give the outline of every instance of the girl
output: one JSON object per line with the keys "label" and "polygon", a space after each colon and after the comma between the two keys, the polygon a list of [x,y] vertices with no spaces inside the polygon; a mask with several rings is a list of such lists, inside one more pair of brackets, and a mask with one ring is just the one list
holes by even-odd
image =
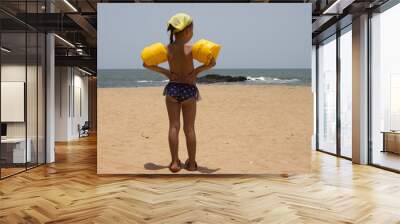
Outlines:
{"label": "girl", "polygon": [[180,113],[182,110],[183,120],[183,129],[185,134],[188,153],[188,158],[185,163],[184,167],[189,171],[193,171],[197,170],[196,153],[196,137],[194,128],[196,111],[196,103],[200,98],[199,91],[195,83],[197,75],[202,72],[215,66],[215,58],[208,64],[204,64],[194,69],[194,67],[191,49],[191,45],[187,44],[191,39],[193,35],[193,22],[191,17],[184,13],[179,13],[169,18],[167,31],[170,31],[170,44],[167,46],[169,70],[158,66],[147,66],[145,63],[143,66],[149,69],[165,75],[169,80],[168,84],[165,86],[163,94],[166,96],[166,104],[169,120],[169,132],[168,139],[172,160],[169,166],[170,172],[178,172],[181,168],[181,163],[178,154],[178,140],[180,125]]}

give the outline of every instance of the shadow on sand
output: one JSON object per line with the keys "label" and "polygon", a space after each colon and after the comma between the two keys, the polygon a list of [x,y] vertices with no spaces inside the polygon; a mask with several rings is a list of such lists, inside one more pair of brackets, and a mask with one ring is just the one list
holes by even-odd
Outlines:
{"label": "shadow on sand", "polygon": [[[160,165],[153,163],[149,162],[149,163],[144,164],[144,168],[147,170],[155,170],[168,169],[169,166],[164,165]],[[207,167],[202,166],[198,166],[198,168],[197,172],[203,173],[206,174],[211,174],[217,172],[221,168],[211,169]],[[181,164],[182,167],[185,167],[183,166],[185,165]],[[194,172],[196,172],[195,170]]]}

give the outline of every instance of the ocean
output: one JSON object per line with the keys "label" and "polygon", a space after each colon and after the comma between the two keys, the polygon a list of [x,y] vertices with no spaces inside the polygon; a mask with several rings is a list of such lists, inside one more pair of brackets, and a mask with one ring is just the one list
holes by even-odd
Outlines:
{"label": "ocean", "polygon": [[[227,75],[234,76],[242,76],[247,77],[248,80],[241,82],[231,82],[208,84],[206,85],[227,85],[231,84],[252,85],[311,85],[311,69],[211,69],[200,74],[199,77],[209,74]],[[97,77],[98,77],[97,83],[99,88],[135,87],[156,86],[164,86],[168,81],[166,77],[152,71],[144,69],[116,70],[100,70],[99,68]]]}

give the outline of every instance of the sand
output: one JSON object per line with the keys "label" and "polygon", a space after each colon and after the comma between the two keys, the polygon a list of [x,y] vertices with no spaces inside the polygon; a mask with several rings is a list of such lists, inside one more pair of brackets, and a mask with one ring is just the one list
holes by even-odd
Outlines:
{"label": "sand", "polygon": [[[196,130],[197,140],[197,159],[200,171],[192,172],[183,170],[177,174],[197,173],[202,174],[267,174],[302,173],[310,171],[311,141],[313,122],[313,100],[310,86],[262,85],[198,85],[202,97],[197,106]],[[165,104],[165,99],[162,95],[163,87],[141,87],[137,88],[98,88],[98,174],[171,174],[167,167],[170,162],[170,155],[167,136],[168,132],[168,119]],[[179,148],[180,159],[185,162],[187,155],[185,139],[181,124]]]}

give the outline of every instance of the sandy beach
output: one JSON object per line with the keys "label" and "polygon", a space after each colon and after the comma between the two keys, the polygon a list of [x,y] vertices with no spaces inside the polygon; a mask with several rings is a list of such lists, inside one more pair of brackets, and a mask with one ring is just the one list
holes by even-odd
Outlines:
{"label": "sandy beach", "polygon": [[[196,130],[197,140],[197,159],[200,171],[192,172],[181,170],[178,174],[196,173],[201,174],[267,174],[300,173],[310,171],[310,162],[313,109],[311,86],[270,85],[198,85],[202,99],[197,106]],[[165,99],[162,95],[163,86],[157,87],[121,88],[98,88],[98,141],[97,168],[99,174],[171,174],[167,167],[170,162],[170,155],[167,136],[168,132],[168,119],[165,104]],[[186,159],[187,155],[185,139],[181,123],[179,150],[180,158],[183,163]]]}

